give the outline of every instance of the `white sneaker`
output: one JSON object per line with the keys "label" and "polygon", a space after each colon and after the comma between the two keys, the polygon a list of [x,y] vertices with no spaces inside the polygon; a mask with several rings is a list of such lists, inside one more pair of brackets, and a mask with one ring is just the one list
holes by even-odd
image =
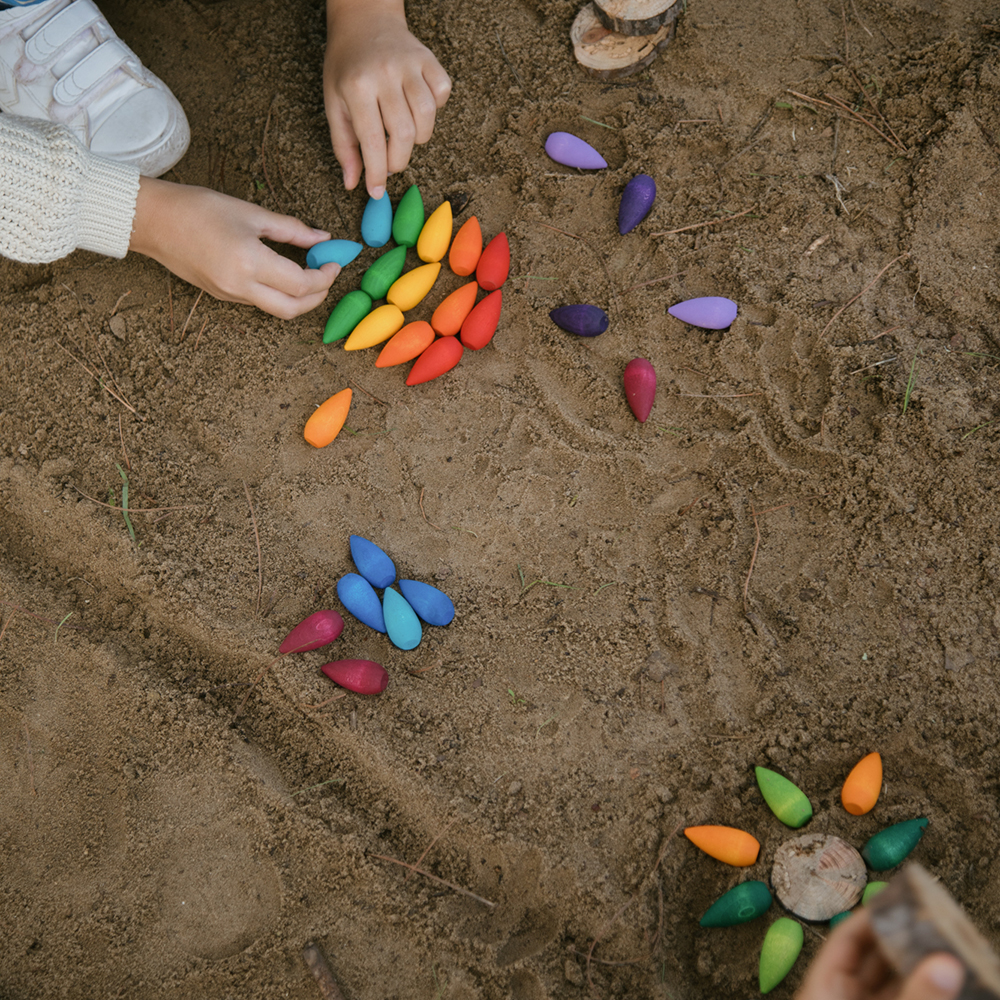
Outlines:
{"label": "white sneaker", "polygon": [[68,125],[93,153],[111,160],[136,165],[142,174],[154,177],[166,172],[185,154],[190,138],[189,126],[181,105],[163,82],[144,67],[138,57],[116,35],[92,0],[46,0],[32,5],[0,10],[0,108],[5,112]]}

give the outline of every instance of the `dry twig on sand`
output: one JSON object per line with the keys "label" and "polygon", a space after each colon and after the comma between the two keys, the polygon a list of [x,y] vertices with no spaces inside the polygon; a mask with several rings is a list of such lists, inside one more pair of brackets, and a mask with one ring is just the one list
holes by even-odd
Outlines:
{"label": "dry twig on sand", "polygon": [[480,896],[456,884],[443,879],[415,866],[391,857],[373,853],[372,857],[399,865],[425,877],[472,899],[492,909],[496,907],[497,903]]}

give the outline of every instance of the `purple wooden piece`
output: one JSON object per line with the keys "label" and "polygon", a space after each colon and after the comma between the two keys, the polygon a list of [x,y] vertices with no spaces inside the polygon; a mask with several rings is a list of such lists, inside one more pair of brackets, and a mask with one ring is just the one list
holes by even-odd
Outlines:
{"label": "purple wooden piece", "polygon": [[667,309],[668,313],[683,322],[706,329],[719,330],[728,328],[736,317],[738,308],[736,302],[724,297],[701,297],[684,301]]}
{"label": "purple wooden piece", "polygon": [[620,234],[624,235],[632,231],[646,216],[650,211],[656,196],[656,184],[652,177],[646,174],[639,174],[630,181],[623,192],[620,204],[618,218],[618,225]]}
{"label": "purple wooden piece", "polygon": [[555,162],[568,166],[583,169],[599,169],[608,167],[607,162],[594,147],[571,133],[557,131],[550,134],[547,138],[545,144],[545,151]]}

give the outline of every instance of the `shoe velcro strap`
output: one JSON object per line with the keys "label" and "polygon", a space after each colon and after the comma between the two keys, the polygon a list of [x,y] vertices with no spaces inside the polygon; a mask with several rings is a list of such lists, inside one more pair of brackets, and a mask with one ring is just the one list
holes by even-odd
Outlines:
{"label": "shoe velcro strap", "polygon": [[102,43],[68,71],[65,75],[58,80],[53,89],[53,97],[60,105],[72,106],[78,102],[101,81],[127,62],[137,59],[132,52],[117,36]]}
{"label": "shoe velcro strap", "polygon": [[58,53],[83,32],[97,22],[104,20],[100,11],[91,0],[76,0],[54,15],[25,42],[25,56],[31,63],[42,66],[47,65],[54,60]]}

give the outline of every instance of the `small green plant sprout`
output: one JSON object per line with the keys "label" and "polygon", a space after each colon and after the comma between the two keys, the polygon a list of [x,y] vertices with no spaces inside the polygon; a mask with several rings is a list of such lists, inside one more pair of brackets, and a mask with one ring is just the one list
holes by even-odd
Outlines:
{"label": "small green plant sprout", "polygon": [[512,707],[516,707],[518,705],[526,705],[527,703],[525,699],[517,694],[512,687],[508,687],[507,691]]}

